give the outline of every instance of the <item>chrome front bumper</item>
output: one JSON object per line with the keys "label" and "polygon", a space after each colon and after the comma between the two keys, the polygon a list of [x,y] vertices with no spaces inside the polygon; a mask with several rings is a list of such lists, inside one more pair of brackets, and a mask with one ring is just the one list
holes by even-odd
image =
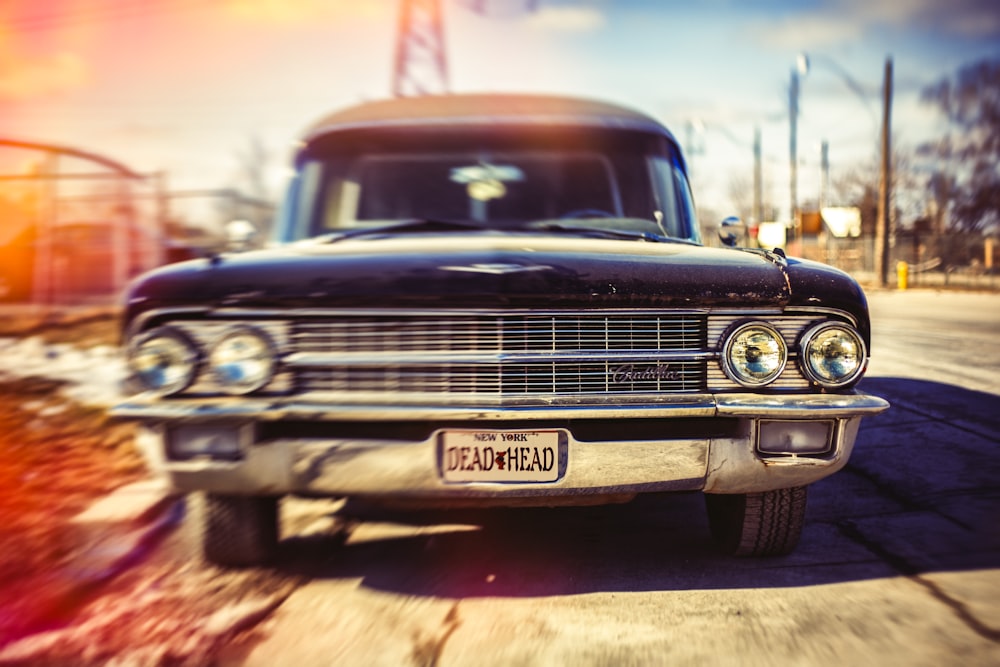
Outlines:
{"label": "chrome front bumper", "polygon": [[[748,493],[808,484],[843,468],[851,454],[861,417],[885,411],[889,404],[882,399],[861,394],[807,395],[708,394],[658,397],[637,404],[511,405],[493,407],[433,406],[340,406],[294,399],[132,400],[113,409],[114,417],[143,421],[140,445],[153,467],[166,473],[179,490],[229,494],[355,496],[403,500],[472,499],[501,503],[534,498],[576,499],[659,491],[703,490],[712,493]],[[621,419],[621,440],[583,441],[564,428],[565,466],[555,483],[446,483],[441,476],[438,432],[419,440],[392,439],[393,421],[464,422],[468,428],[502,430],[507,421]],[[832,450],[821,456],[763,457],[756,452],[757,422],[761,419],[824,420],[834,424]],[[224,423],[239,429],[242,441],[239,460],[207,459],[173,460],[167,459],[167,431],[177,424]],[[385,438],[274,438],[257,441],[254,423],[290,421],[385,423]],[[737,419],[737,426],[725,437],[670,437],[670,419],[687,417]],[[662,419],[665,437],[661,440],[629,440],[629,420]]]}

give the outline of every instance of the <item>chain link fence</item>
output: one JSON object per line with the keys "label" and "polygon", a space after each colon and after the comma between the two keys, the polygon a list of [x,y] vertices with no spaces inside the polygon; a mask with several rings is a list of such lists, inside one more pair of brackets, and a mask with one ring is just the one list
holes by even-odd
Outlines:
{"label": "chain link fence", "polygon": [[[163,174],[140,174],[104,156],[72,148],[0,139],[0,302],[51,305],[112,303],[117,300],[130,280],[144,272],[167,263],[195,257],[223,248],[222,223],[227,219],[249,219],[264,230],[273,214],[272,204],[243,196],[234,190],[167,191]],[[193,219],[204,224],[190,224]]]}
{"label": "chain link fence", "polygon": [[[953,232],[941,234],[923,233],[912,230],[900,230],[891,238],[888,280],[889,286],[897,286],[901,282],[900,271],[905,271],[906,277],[902,279],[910,287],[958,287],[995,289],[1000,288],[1000,245],[993,238],[980,234]],[[851,238],[820,237],[805,240],[801,256],[834,266],[850,274],[865,284],[875,284],[875,238],[869,235]]]}

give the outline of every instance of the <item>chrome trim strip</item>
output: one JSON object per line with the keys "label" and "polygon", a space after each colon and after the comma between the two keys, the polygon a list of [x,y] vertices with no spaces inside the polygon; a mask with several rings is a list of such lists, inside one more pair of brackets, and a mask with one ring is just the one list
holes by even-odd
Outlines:
{"label": "chrome trim strip", "polygon": [[454,353],[443,352],[439,353],[398,351],[388,352],[349,352],[337,353],[297,352],[286,356],[283,361],[286,366],[294,368],[325,368],[333,366],[374,366],[418,364],[458,364],[481,365],[548,363],[552,362],[585,363],[674,362],[711,360],[720,358],[717,352],[692,352],[674,351],[652,352],[621,352],[596,350],[592,353],[541,352],[509,353],[476,353],[472,352]]}
{"label": "chrome trim strip", "polygon": [[164,315],[207,313],[214,317],[289,317],[293,315],[302,317],[345,316],[465,316],[518,315],[549,316],[579,314],[650,315],[668,314],[682,316],[689,315],[700,316],[707,315],[741,317],[791,315],[804,314],[835,315],[846,318],[856,325],[856,319],[849,312],[831,308],[816,307],[762,308],[731,309],[695,308],[681,309],[659,308],[629,308],[615,309],[609,308],[550,310],[522,309],[425,309],[327,308],[271,309],[227,307],[212,308],[208,306],[188,306],[154,309],[144,312],[136,318],[135,322],[143,322],[153,317]]}
{"label": "chrome trim strip", "polygon": [[737,394],[733,395],[716,395],[717,415],[723,417],[793,418],[816,419],[844,418],[879,414],[890,407],[888,401],[878,397],[862,394],[820,394],[798,395],[791,397],[751,394]]}
{"label": "chrome trim strip", "polygon": [[784,310],[784,314],[793,316],[801,313],[806,315],[813,314],[828,316],[832,315],[842,317],[846,319],[856,328],[858,327],[858,321],[851,313],[837,309],[825,307],[801,306],[790,307]]}
{"label": "chrome trim strip", "polygon": [[379,316],[410,316],[441,317],[527,315],[544,317],[564,315],[646,315],[758,317],[779,316],[799,313],[836,314],[847,318],[854,322],[854,317],[845,311],[823,308],[791,308],[785,311],[781,308],[729,309],[692,308],[684,309],[656,308],[631,308],[613,309],[609,308],[550,310],[520,309],[420,309],[411,308],[391,309],[359,308],[325,308],[269,309],[228,307],[188,306],[154,309],[143,312],[131,324],[129,330],[141,329],[149,319],[162,316],[203,314],[211,318],[255,317],[278,318],[291,318]]}
{"label": "chrome trim strip", "polygon": [[[430,318],[444,316],[458,317],[469,316],[535,316],[542,317],[582,315],[656,315],[701,316],[713,313],[710,309],[628,308],[615,309],[611,308],[573,308],[561,310],[548,310],[524,308],[500,309],[475,309],[471,308],[461,309],[432,308],[428,309],[406,308],[388,308],[384,309],[366,308],[243,309],[223,307],[212,311],[213,315],[227,316],[234,315],[242,316],[287,317],[292,314],[306,318],[311,317],[330,317],[343,316],[347,317],[368,316],[376,317],[395,316],[417,316]],[[781,314],[781,309],[762,309],[747,312]]]}
{"label": "chrome trim strip", "polygon": [[136,335],[146,328],[146,323],[151,319],[162,316],[194,314],[211,312],[211,308],[207,306],[191,306],[187,307],[171,307],[156,309],[152,309],[144,312],[137,316],[128,326],[126,337],[129,338]]}
{"label": "chrome trim strip", "polygon": [[566,402],[565,397],[559,397],[560,404],[547,403],[544,399],[499,400],[495,404],[471,406],[453,405],[420,405],[334,404],[313,401],[304,396],[278,399],[246,398],[162,400],[140,396],[112,408],[111,416],[122,419],[165,420],[231,420],[254,419],[273,421],[292,419],[305,419],[327,421],[460,420],[501,421],[527,419],[575,419],[699,417],[820,419],[845,418],[878,414],[890,406],[884,399],[862,394],[827,394],[779,396],[740,393],[728,395],[605,396],[599,403],[591,396],[581,396],[576,404]]}

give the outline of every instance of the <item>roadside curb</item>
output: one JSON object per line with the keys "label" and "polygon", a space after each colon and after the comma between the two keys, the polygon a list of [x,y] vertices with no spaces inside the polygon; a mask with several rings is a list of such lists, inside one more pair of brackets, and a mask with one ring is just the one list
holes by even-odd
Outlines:
{"label": "roadside curb", "polygon": [[73,552],[67,563],[41,580],[25,581],[17,601],[7,615],[0,615],[0,665],[6,664],[11,657],[5,649],[30,635],[58,627],[102,584],[117,576],[144,557],[155,542],[178,524],[184,515],[184,502],[161,480],[145,480],[123,486],[97,501],[70,521]]}

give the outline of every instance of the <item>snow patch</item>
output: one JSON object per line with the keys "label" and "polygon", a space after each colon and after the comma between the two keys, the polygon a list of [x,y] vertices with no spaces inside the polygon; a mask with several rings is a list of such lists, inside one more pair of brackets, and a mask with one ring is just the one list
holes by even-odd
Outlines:
{"label": "snow patch", "polygon": [[16,378],[37,377],[63,381],[69,383],[63,393],[72,400],[82,404],[100,407],[109,407],[123,399],[120,387],[125,375],[125,364],[117,349],[111,346],[103,345],[82,349],[66,344],[47,344],[39,335],[23,339],[0,338],[0,377]]}

